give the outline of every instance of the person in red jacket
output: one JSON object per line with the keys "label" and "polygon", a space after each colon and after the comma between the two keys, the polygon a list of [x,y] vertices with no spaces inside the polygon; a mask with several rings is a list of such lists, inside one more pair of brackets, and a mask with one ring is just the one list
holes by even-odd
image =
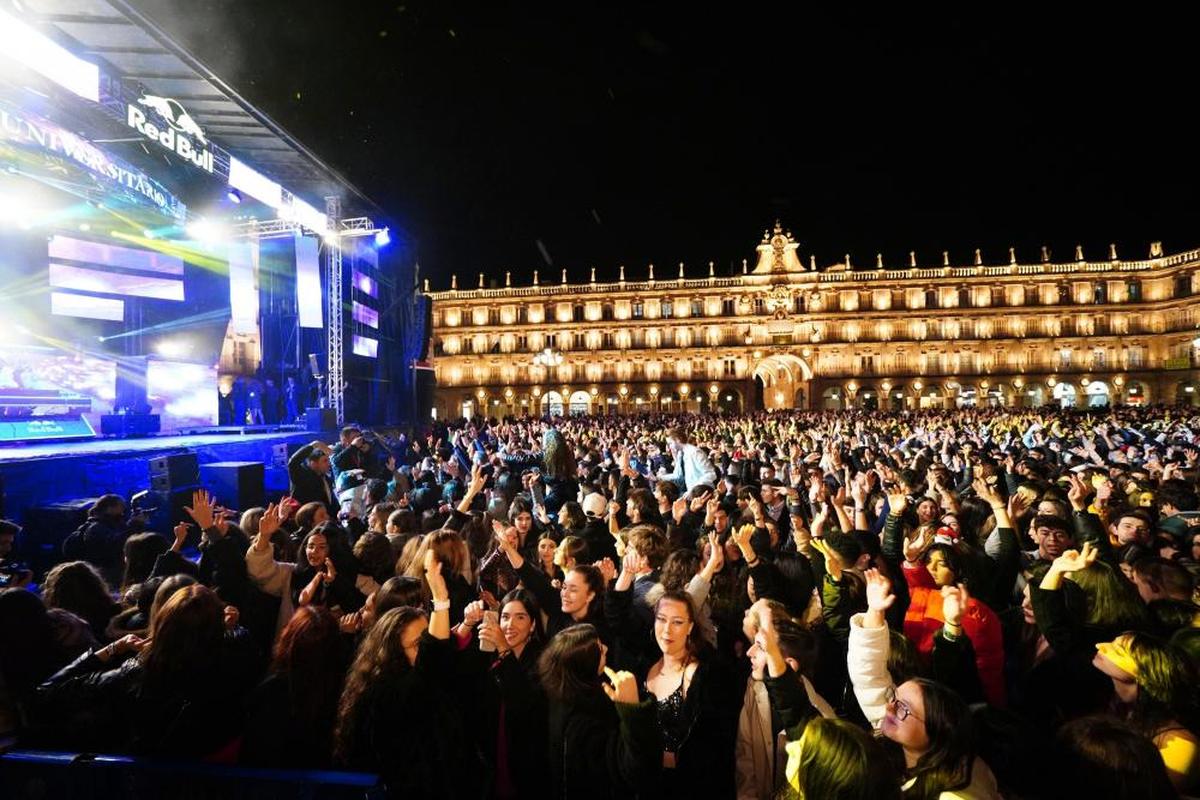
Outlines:
{"label": "person in red jacket", "polygon": [[[906,543],[903,570],[910,594],[910,602],[904,619],[903,632],[915,645],[920,655],[927,661],[932,651],[934,636],[943,626],[945,621],[942,609],[942,587],[953,586],[965,580],[964,568],[959,553],[952,544],[943,542],[928,544],[933,539],[924,531],[914,541]],[[1003,672],[1004,662],[1003,636],[999,617],[987,605],[971,597],[963,614],[961,624],[975,651],[977,668],[986,699],[993,707],[1004,707],[1006,703]]]}

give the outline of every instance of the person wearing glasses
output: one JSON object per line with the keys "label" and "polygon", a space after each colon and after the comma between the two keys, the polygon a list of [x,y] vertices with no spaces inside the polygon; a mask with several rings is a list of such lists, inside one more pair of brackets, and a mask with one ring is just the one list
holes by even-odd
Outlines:
{"label": "person wearing glasses", "polygon": [[[865,716],[889,750],[898,751],[904,767],[902,790],[904,797],[976,800],[999,800],[997,781],[987,764],[976,753],[970,709],[957,691],[940,682],[918,677],[896,686],[888,672],[889,632],[884,613],[895,601],[890,581],[874,568],[865,572],[867,611],[851,617],[848,653],[848,669],[854,692]],[[944,628],[938,633],[939,643],[967,644],[960,622],[966,605],[960,586],[943,588]],[[938,668],[935,648],[934,674],[940,673]]]}

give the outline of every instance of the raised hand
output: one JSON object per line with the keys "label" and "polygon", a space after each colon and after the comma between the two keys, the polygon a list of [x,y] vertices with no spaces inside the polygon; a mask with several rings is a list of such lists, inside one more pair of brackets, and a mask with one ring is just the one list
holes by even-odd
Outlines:
{"label": "raised hand", "polygon": [[213,527],[214,521],[214,509],[212,496],[206,490],[201,489],[194,491],[192,506],[185,506],[184,509],[202,530]]}
{"label": "raised hand", "polygon": [[263,514],[259,522],[259,536],[263,539],[269,541],[275,532],[279,530],[286,514],[286,509],[282,505],[278,506],[271,503]]}
{"label": "raised hand", "polygon": [[925,552],[932,543],[932,538],[927,528],[922,527],[915,531],[912,539],[906,538],[904,542],[903,549],[905,560],[911,564],[916,564],[920,562]]}
{"label": "raised hand", "polygon": [[174,540],[170,549],[175,552],[179,552],[182,548],[187,537],[189,530],[188,524],[184,522],[179,522],[173,530]]}
{"label": "raised hand", "polygon": [[898,516],[904,513],[908,505],[908,498],[904,491],[897,486],[893,486],[887,493],[889,512],[894,515]]}
{"label": "raised hand", "polygon": [[977,477],[972,481],[972,486],[979,498],[990,504],[994,508],[1005,504],[998,490],[990,485],[981,477]]}
{"label": "raised hand", "polygon": [[750,524],[744,524],[739,528],[731,532],[731,537],[737,546],[744,551],[751,546],[751,539],[756,529],[754,525]]}
{"label": "raised hand", "polygon": [[869,611],[878,613],[881,618],[883,613],[895,602],[895,595],[891,592],[891,581],[876,569],[867,569],[864,574],[866,581],[866,597]]}
{"label": "raised hand", "polygon": [[725,560],[724,555],[724,550],[720,543],[719,538],[716,533],[708,533],[708,540],[710,552],[708,559],[702,571],[710,577],[723,568]]}
{"label": "raised hand", "polygon": [[1030,502],[1019,492],[1014,492],[1009,498],[1007,508],[1010,521],[1015,521],[1030,508]]}
{"label": "raised hand", "polygon": [[712,491],[709,491],[698,497],[693,498],[690,502],[689,507],[692,512],[698,512],[706,507],[713,495]]}
{"label": "raised hand", "polygon": [[476,627],[484,617],[485,608],[483,600],[476,600],[468,604],[464,610],[463,623],[470,627]]}
{"label": "raised hand", "polygon": [[1052,562],[1053,569],[1060,572],[1076,572],[1084,570],[1091,566],[1097,559],[1099,550],[1088,540],[1079,551],[1073,550],[1067,550]]}
{"label": "raised hand", "polygon": [[946,624],[956,627],[961,627],[961,619],[967,608],[970,596],[965,584],[960,583],[956,586],[944,586],[941,591],[943,602],[943,617]]}
{"label": "raised hand", "polygon": [[671,514],[676,524],[681,523],[684,516],[687,512],[688,508],[688,500],[681,496],[672,503]]}
{"label": "raised hand", "polygon": [[600,571],[606,584],[611,582],[617,578],[617,570],[615,565],[611,558],[606,558],[593,563]]}
{"label": "raised hand", "polygon": [[1068,498],[1073,508],[1077,511],[1082,511],[1086,509],[1088,491],[1082,479],[1076,474],[1071,473],[1068,477],[1070,485],[1068,492]]}
{"label": "raised hand", "polygon": [[331,559],[325,558],[323,574],[321,579],[327,586],[333,583],[336,578],[336,570]]}
{"label": "raised hand", "polygon": [[834,582],[840,581],[844,568],[840,558],[835,551],[833,551],[825,540],[821,539],[812,539],[811,546],[821,553],[824,558],[826,571]]}
{"label": "raised hand", "polygon": [[607,695],[613,702],[634,705],[639,702],[637,683],[636,679],[632,673],[625,671],[615,671],[605,665],[604,672],[610,682],[602,685]]}

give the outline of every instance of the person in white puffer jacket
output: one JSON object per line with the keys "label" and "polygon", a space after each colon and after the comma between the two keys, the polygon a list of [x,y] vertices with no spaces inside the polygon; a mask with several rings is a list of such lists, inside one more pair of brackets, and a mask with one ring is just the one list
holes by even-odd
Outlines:
{"label": "person in white puffer jacket", "polygon": [[[995,777],[986,763],[975,755],[972,720],[968,706],[956,692],[939,682],[916,678],[896,686],[888,673],[889,633],[884,613],[895,601],[890,581],[876,570],[866,570],[868,610],[851,618],[847,669],[860,707],[877,735],[897,745],[903,754],[905,768],[903,790],[905,798],[936,798],[940,800],[999,800],[1000,796]],[[937,636],[951,646],[965,636],[958,624],[967,599],[962,587],[947,587],[942,591],[946,625]]]}

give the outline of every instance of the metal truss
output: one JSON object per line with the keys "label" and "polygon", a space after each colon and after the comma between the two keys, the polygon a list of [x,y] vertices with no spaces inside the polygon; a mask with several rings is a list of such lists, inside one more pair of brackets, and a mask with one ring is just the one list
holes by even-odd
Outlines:
{"label": "metal truss", "polygon": [[[344,338],[343,315],[343,257],[340,236],[326,238],[327,294],[327,365],[326,374],[328,407],[335,411],[337,427],[344,425]],[[338,229],[341,212],[341,198],[334,196],[325,197],[327,218],[334,230]]]}

